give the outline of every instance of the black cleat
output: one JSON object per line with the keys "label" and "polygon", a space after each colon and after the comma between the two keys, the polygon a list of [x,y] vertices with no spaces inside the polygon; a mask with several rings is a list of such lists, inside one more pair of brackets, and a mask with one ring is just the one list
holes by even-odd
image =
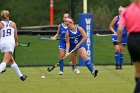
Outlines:
{"label": "black cleat", "polygon": [[31,46],[30,45],[30,42],[28,42],[27,47]]}
{"label": "black cleat", "polygon": [[122,69],[122,67],[118,65],[118,66],[115,67],[116,70]]}
{"label": "black cleat", "polygon": [[98,70],[95,70],[94,73],[91,74],[95,77],[96,77],[98,73]]}
{"label": "black cleat", "polygon": [[5,68],[1,73],[3,73],[7,70]]}
{"label": "black cleat", "polygon": [[19,78],[23,81],[26,80],[27,76],[24,75]]}
{"label": "black cleat", "polygon": [[118,66],[115,67],[116,71],[117,70],[121,68]]}
{"label": "black cleat", "polygon": [[123,69],[121,64],[120,66],[119,64],[121,70],[122,69]]}

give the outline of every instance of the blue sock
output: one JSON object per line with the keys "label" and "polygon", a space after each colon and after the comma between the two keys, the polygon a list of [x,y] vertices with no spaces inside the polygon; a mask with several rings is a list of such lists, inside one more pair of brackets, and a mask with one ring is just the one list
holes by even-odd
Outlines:
{"label": "blue sock", "polygon": [[62,71],[63,73],[64,61],[65,60],[62,60],[59,65],[60,69],[60,71]]}
{"label": "blue sock", "polygon": [[124,58],[124,54],[120,54],[120,65],[124,64],[123,63]]}
{"label": "blue sock", "polygon": [[115,56],[116,66],[120,65],[120,53],[119,52],[115,52]]}
{"label": "blue sock", "polygon": [[85,62],[86,65],[92,74],[93,71],[93,66],[89,59],[88,58]]}
{"label": "blue sock", "polygon": [[140,93],[140,78],[136,78],[137,80],[136,79],[136,84],[135,88],[134,93]]}

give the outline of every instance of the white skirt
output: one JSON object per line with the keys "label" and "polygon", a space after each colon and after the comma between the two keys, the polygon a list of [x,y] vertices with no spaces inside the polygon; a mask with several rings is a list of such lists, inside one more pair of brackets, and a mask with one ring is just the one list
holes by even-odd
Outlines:
{"label": "white skirt", "polygon": [[14,52],[15,44],[16,43],[8,42],[6,43],[0,43],[0,51],[3,53],[8,52],[12,52],[13,53]]}

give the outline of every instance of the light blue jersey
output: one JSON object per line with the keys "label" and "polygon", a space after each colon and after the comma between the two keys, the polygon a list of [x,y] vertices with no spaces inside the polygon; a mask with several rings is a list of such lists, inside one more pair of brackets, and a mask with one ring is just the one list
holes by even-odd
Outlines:
{"label": "light blue jersey", "polygon": [[[127,33],[126,26],[123,30],[123,31],[122,44],[126,44],[127,42]],[[120,16],[118,16],[115,24],[114,27],[115,32],[119,31],[118,30],[118,22],[120,18]],[[118,37],[113,34],[112,35],[112,42],[118,42]]]}
{"label": "light blue jersey", "polygon": [[65,35],[68,28],[65,26],[64,25],[62,22],[60,25],[60,29],[59,36],[60,36],[59,47],[58,45],[59,49],[67,50],[66,49],[66,39]]}
{"label": "light blue jersey", "polygon": [[[70,39],[70,47],[69,51],[73,50],[76,46],[82,39],[83,38],[80,31],[79,30],[77,25],[76,28],[76,32],[72,32],[69,28],[68,31]],[[84,47],[84,43],[83,45],[82,43],[78,49]]]}

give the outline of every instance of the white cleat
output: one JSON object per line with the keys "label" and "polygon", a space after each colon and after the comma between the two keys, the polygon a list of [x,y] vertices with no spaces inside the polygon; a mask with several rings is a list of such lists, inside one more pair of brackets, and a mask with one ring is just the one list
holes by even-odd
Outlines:
{"label": "white cleat", "polygon": [[61,71],[60,70],[58,74],[60,75],[62,75],[65,74]]}
{"label": "white cleat", "polygon": [[72,65],[72,61],[71,60],[69,64],[70,64],[71,67]]}
{"label": "white cleat", "polygon": [[73,72],[77,74],[80,74],[80,70],[76,68],[71,70],[73,71]]}

